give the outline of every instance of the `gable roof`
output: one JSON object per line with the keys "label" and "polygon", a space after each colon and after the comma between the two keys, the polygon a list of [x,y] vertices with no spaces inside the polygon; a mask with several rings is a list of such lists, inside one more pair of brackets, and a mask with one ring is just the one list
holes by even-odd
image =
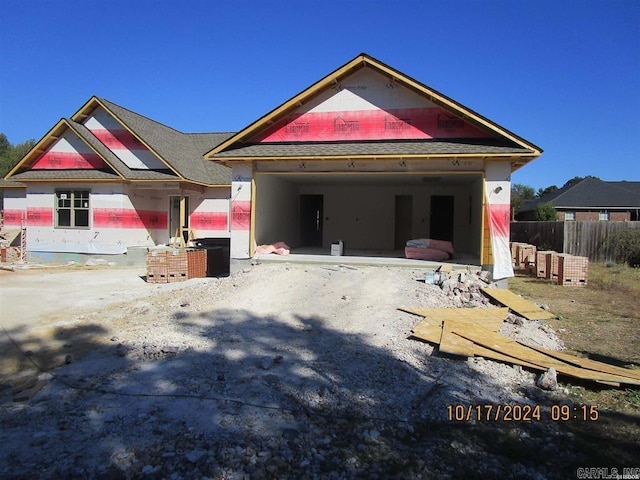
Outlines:
{"label": "gable roof", "polygon": [[[408,155],[425,156],[444,156],[456,153],[485,156],[504,155],[514,157],[514,170],[543,153],[540,148],[488,119],[437,91],[409,77],[368,55],[363,53],[301,92],[215,147],[205,154],[205,159],[225,161],[230,159],[241,160],[248,160],[273,157],[282,158],[308,155],[324,157],[344,157],[355,155],[374,157],[386,156],[393,157]],[[399,141],[321,142],[307,143],[259,144],[249,141],[254,136],[310,101],[356,71],[366,67],[370,68],[399,84],[427,99],[432,103],[454,113],[464,120],[498,138],[491,144],[474,141],[443,142],[439,140],[422,140],[415,142]]]}
{"label": "gable roof", "polygon": [[640,191],[637,194],[634,190],[640,190],[640,186],[640,182],[607,182],[594,178],[588,177],[575,184],[567,186],[536,199],[528,200],[524,202],[520,212],[533,211],[538,204],[549,202],[557,209],[582,209],[586,208],[607,209],[613,209],[640,208]]}
{"label": "gable roof", "polygon": [[121,121],[125,127],[181,177],[196,183],[214,185],[228,185],[232,182],[229,168],[203,160],[203,155],[212,145],[216,145],[229,137],[231,133],[219,133],[185,134],[104,99],[97,99],[99,103]]}
{"label": "gable roof", "polygon": [[[17,180],[39,181],[54,180],[185,181],[208,186],[227,185],[231,184],[231,173],[227,167],[203,160],[203,155],[212,145],[216,145],[229,137],[230,133],[185,134],[129,110],[105,99],[100,99],[94,96],[69,119],[61,119],[5,177]],[[96,137],[82,122],[97,107],[104,108],[127,130],[139,140],[165,165],[167,169],[131,169]],[[28,170],[34,161],[55,142],[62,133],[70,129],[94,152],[103,160],[109,169],[91,170]]]}

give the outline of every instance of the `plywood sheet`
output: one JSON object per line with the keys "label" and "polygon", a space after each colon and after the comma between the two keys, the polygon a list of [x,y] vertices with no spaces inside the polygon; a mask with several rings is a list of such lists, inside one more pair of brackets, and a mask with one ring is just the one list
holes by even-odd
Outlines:
{"label": "plywood sheet", "polygon": [[[526,367],[533,369],[542,371],[546,370],[546,368],[521,360],[520,359],[503,354],[474,343],[474,356],[480,356],[488,359],[500,361],[505,363],[509,363]],[[453,335],[457,335],[455,332]]]}
{"label": "plywood sheet", "polygon": [[481,325],[495,331],[499,330],[503,323],[508,313],[508,308],[407,308],[401,307],[399,310],[421,316],[432,323],[437,323],[447,321],[455,321]]}
{"label": "plywood sheet", "polygon": [[551,357],[526,346],[483,328],[474,326],[468,326],[464,328],[453,329],[456,333],[473,342],[490,349],[545,368],[555,368],[558,373],[573,376],[580,379],[622,383],[636,385],[640,385],[640,380],[636,380],[631,378],[618,375],[590,370],[583,368],[570,365],[558,359]]}
{"label": "plywood sheet", "polygon": [[474,357],[474,342],[453,333],[452,328],[457,328],[461,325],[457,322],[447,321],[443,321],[442,333],[439,348],[439,352],[469,357]]}
{"label": "plywood sheet", "polygon": [[585,358],[579,357],[565,353],[549,350],[540,347],[530,346],[534,349],[549,356],[556,358],[568,363],[588,369],[596,371],[604,372],[631,378],[636,380],[640,380],[640,370],[633,370],[604,363]]}
{"label": "plywood sheet", "polygon": [[414,337],[437,345],[440,343],[442,331],[442,325],[434,325],[424,320],[413,328],[412,335]]}
{"label": "plywood sheet", "polygon": [[536,320],[553,319],[557,317],[556,315],[539,307],[506,289],[494,288],[485,288],[481,289],[483,293],[509,308],[519,315],[530,320]]}

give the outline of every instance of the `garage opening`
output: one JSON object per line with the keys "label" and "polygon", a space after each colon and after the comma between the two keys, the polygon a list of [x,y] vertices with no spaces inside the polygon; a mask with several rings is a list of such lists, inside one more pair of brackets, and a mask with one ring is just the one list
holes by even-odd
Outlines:
{"label": "garage opening", "polygon": [[404,257],[404,246],[408,240],[419,238],[445,239],[452,241],[456,253],[452,261],[480,265],[483,179],[481,173],[449,174],[397,173],[359,173],[349,174],[327,173],[276,173],[258,172],[255,177],[255,240],[258,246],[283,241],[292,248],[292,253],[330,255],[331,244],[339,240],[344,241],[344,255]]}

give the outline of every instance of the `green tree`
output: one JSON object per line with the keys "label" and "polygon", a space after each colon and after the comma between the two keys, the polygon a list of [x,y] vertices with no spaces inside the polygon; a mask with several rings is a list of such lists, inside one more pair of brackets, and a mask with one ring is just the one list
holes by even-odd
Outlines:
{"label": "green tree", "polygon": [[597,177],[589,175],[588,175],[584,177],[577,176],[572,178],[565,183],[562,188],[575,185],[576,184],[585,179],[589,178],[599,180],[601,180]]}
{"label": "green tree", "polygon": [[536,196],[533,187],[527,185],[521,184],[516,184],[511,185],[511,216],[513,221],[517,213],[520,211],[525,200],[532,199]]}
{"label": "green tree", "polygon": [[556,191],[559,189],[556,185],[552,185],[542,189],[543,188],[538,189],[537,194],[536,192],[536,197],[539,198],[543,197],[543,196]]}
{"label": "green tree", "polygon": [[534,220],[539,221],[557,221],[558,219],[557,213],[552,203],[548,202],[543,202],[536,205],[534,212]]}
{"label": "green tree", "polygon": [[28,140],[16,145],[11,144],[4,133],[0,133],[0,178],[4,177],[22,158],[36,143],[33,139]]}

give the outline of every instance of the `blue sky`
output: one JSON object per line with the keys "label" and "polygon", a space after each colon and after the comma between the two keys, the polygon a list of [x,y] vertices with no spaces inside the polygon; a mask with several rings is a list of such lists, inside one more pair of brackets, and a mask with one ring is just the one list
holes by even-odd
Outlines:
{"label": "blue sky", "polygon": [[69,117],[94,94],[184,132],[237,131],[362,52],[368,54],[456,100],[544,149],[544,156],[514,173],[512,181],[540,188],[555,184],[561,186],[573,176],[595,175],[605,180],[640,180],[640,0],[525,1],[513,0],[473,1],[345,0],[338,2],[317,1],[69,0],[4,0],[0,30],[0,129],[14,145],[31,138],[38,140],[62,117]]}

